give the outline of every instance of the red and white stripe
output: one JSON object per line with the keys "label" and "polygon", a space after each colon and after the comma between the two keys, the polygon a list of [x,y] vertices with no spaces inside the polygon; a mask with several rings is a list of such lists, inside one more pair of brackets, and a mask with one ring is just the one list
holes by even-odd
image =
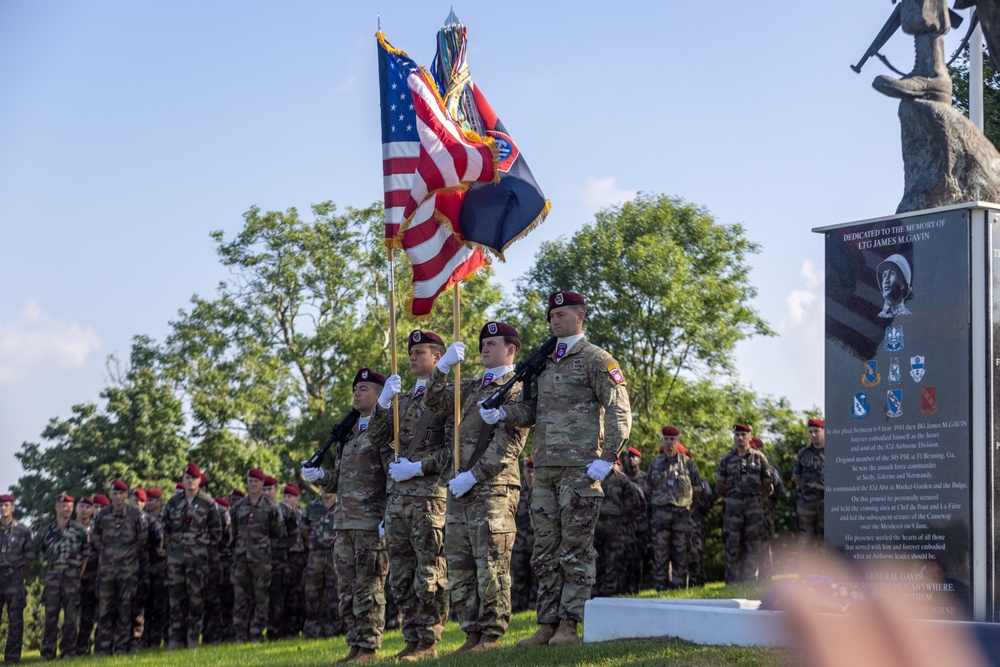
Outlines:
{"label": "red and white stripe", "polygon": [[420,143],[415,141],[397,141],[382,144],[383,160],[384,202],[385,236],[387,240],[398,237],[400,226],[405,221],[404,210],[409,198],[420,152]]}

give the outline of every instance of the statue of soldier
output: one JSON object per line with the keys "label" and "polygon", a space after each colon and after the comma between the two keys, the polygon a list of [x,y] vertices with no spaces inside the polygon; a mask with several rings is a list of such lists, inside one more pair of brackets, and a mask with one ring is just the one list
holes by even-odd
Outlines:
{"label": "statue of soldier", "polygon": [[43,635],[40,652],[44,660],[56,659],[59,615],[63,613],[63,623],[60,655],[64,657],[75,656],[77,640],[80,598],[80,578],[89,556],[89,535],[85,527],[72,519],[74,499],[65,492],[56,497],[55,510],[55,521],[43,530],[40,538],[42,559],[47,563],[43,596],[45,615]]}
{"label": "statue of soldier", "polygon": [[793,465],[793,480],[797,493],[797,532],[801,551],[805,553],[809,551],[817,551],[824,541],[825,455],[825,420],[811,417],[807,422],[810,444],[800,449]]}
{"label": "statue of soldier", "polygon": [[952,101],[952,84],[945,59],[943,37],[950,29],[951,23],[947,0],[901,0],[900,11],[901,26],[904,32],[914,36],[915,50],[915,60],[913,70],[908,74],[898,79],[884,75],[877,76],[872,85],[883,94],[897,98],[924,99],[950,105]]}
{"label": "statue of soldier", "polygon": [[750,447],[752,429],[746,425],[738,423],[733,426],[734,449],[725,455],[720,462],[716,478],[716,484],[719,495],[725,498],[725,509],[723,519],[723,537],[726,567],[725,578],[726,583],[757,580],[764,528],[765,500],[773,491],[770,467],[765,454]]}
{"label": "statue of soldier", "polygon": [[[99,544],[95,544],[91,538],[90,556],[81,578],[81,601],[76,656],[87,656],[91,650],[97,614],[97,583],[99,560]],[[92,534],[96,513],[102,508],[110,505],[110,500],[102,494],[95,494],[92,499],[85,496],[76,505],[76,520],[88,530],[88,536]]]}
{"label": "statue of soldier", "polygon": [[0,615],[6,606],[8,617],[8,631],[4,654],[5,663],[20,662],[23,638],[23,611],[26,604],[27,591],[24,582],[25,568],[36,557],[31,531],[25,526],[13,518],[15,507],[15,496],[3,493],[0,497]]}
{"label": "statue of soldier", "polygon": [[695,463],[678,449],[680,432],[675,426],[669,425],[661,429],[663,452],[651,462],[644,481],[645,493],[650,502],[651,528],[653,545],[653,579],[657,591],[687,587],[688,564],[692,527],[690,514],[694,496],[694,488],[701,488],[701,478]]}
{"label": "statue of soldier", "polygon": [[336,534],[334,527],[334,513],[336,493],[325,492],[306,506],[303,519],[303,525],[309,545],[307,562],[304,577],[304,603],[305,613],[304,634],[307,639],[329,638],[341,633],[342,627],[338,606],[338,595],[333,550]]}
{"label": "statue of soldier", "polygon": [[616,463],[612,470],[602,481],[603,499],[595,532],[594,548],[597,552],[596,565],[596,582],[593,588],[593,596],[609,597],[626,592],[627,556],[634,551],[635,532],[634,527],[640,516],[646,512],[645,502],[642,494],[622,470],[620,464]]}
{"label": "statue of soldier", "polygon": [[511,604],[513,613],[534,609],[536,604],[538,583],[537,578],[531,566],[531,556],[535,538],[530,516],[531,489],[533,477],[533,461],[530,457],[525,459],[520,496],[515,517],[517,531],[511,557]]}

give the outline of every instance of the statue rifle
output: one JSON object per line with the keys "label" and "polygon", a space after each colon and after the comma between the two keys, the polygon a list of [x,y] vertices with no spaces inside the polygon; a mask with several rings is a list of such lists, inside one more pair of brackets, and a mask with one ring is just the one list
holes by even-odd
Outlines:
{"label": "statue rifle", "polygon": [[[896,3],[889,17],[860,60],[857,65],[851,65],[851,69],[857,73],[860,73],[867,60],[874,56],[882,60],[885,65],[901,76],[906,76],[890,64],[885,56],[878,52],[901,26],[901,5]],[[956,28],[960,27],[965,20],[962,16],[949,8],[948,10],[951,25]],[[963,49],[975,26],[975,21],[969,28],[966,38],[959,50]]]}
{"label": "statue rifle", "polygon": [[508,382],[502,385],[491,395],[481,402],[482,407],[489,409],[494,409],[501,406],[505,397],[513,387],[516,382],[521,382],[527,385],[544,370],[547,358],[552,354],[556,347],[557,339],[554,335],[546,341],[539,350],[527,360],[518,363],[515,368],[514,375]]}

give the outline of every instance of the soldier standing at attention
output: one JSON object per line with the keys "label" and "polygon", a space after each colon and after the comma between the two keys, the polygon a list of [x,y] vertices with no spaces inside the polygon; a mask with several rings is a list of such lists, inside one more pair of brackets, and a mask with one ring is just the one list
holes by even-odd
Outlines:
{"label": "soldier standing at attention", "polygon": [[299,506],[302,491],[295,483],[287,483],[282,490],[281,502],[286,521],[287,543],[287,557],[284,570],[284,616],[281,631],[281,637],[296,637],[303,629],[303,611],[304,587],[303,574],[307,559],[307,541],[303,533],[302,512]]}
{"label": "soldier standing at attention", "polygon": [[259,468],[250,468],[247,473],[247,484],[248,494],[231,507],[234,555],[231,576],[234,591],[233,614],[233,629],[235,640],[241,643],[250,642],[259,643],[268,624],[269,596],[273,557],[283,536],[283,526],[278,508],[263,494],[265,475]]}
{"label": "soldier standing at attention", "polygon": [[525,459],[519,500],[515,516],[516,534],[511,561],[511,604],[513,613],[535,608],[538,583],[530,562],[534,541],[534,530],[531,524],[530,513],[530,504],[533,475],[533,461],[530,457]]}
{"label": "soldier standing at attention", "polygon": [[825,482],[824,470],[825,438],[825,420],[817,418],[812,418],[807,421],[810,444],[798,451],[793,468],[793,480],[797,493],[797,530],[801,552],[816,551],[824,542],[824,512]]}
{"label": "soldier standing at attention", "polygon": [[282,528],[282,535],[278,542],[277,550],[272,558],[271,582],[269,592],[269,607],[267,631],[267,637],[269,641],[276,640],[281,637],[285,614],[285,572],[288,554],[288,536],[295,528],[294,520],[290,526],[288,513],[284,505],[279,502],[277,496],[278,479],[266,474],[264,484],[263,493],[277,508]]}
{"label": "soldier standing at attention", "polygon": [[[452,447],[446,436],[447,418],[429,409],[426,402],[428,378],[445,351],[442,339],[433,332],[417,330],[409,334],[407,343],[410,370],[417,383],[399,399],[400,459],[389,464],[385,529],[390,563],[389,588],[402,614],[402,631],[406,646],[395,658],[416,660],[437,657],[436,647],[448,615],[447,565],[445,559],[444,534],[446,506],[446,483],[452,473]],[[369,436],[376,447],[393,449],[392,399],[402,389],[399,375],[390,375],[379,397],[379,408],[371,420]]]}
{"label": "soldier standing at attention", "polygon": [[664,426],[661,431],[663,452],[651,462],[645,478],[645,492],[651,507],[651,525],[653,545],[653,575],[655,589],[660,591],[672,588],[683,588],[687,586],[688,556],[692,530],[690,513],[695,488],[701,488],[701,478],[693,461],[685,454],[679,451],[679,430],[673,426]]}
{"label": "soldier standing at attention", "polygon": [[0,615],[6,605],[8,617],[8,633],[4,653],[4,662],[15,663],[20,661],[23,637],[23,612],[26,602],[27,591],[24,582],[24,571],[35,555],[34,546],[30,530],[13,518],[15,506],[15,497],[10,494],[0,495]]}
{"label": "soldier standing at attention", "polygon": [[40,653],[44,660],[56,659],[57,652],[58,626],[60,611],[64,615],[61,645],[61,657],[73,657],[76,651],[80,597],[80,578],[89,556],[89,536],[85,527],[72,519],[74,498],[64,493],[56,497],[55,520],[41,534],[41,555],[47,566],[43,598],[45,609],[44,630]]}
{"label": "soldier standing at attention", "polygon": [[367,368],[361,368],[353,380],[353,406],[361,415],[350,437],[338,451],[331,472],[320,468],[302,467],[302,477],[309,482],[319,481],[324,490],[337,493],[334,527],[337,533],[334,549],[336,573],[339,586],[339,607],[350,651],[341,661],[360,663],[378,660],[377,651],[382,642],[385,622],[385,603],[384,586],[389,564],[386,542],[379,530],[385,514],[388,467],[392,459],[392,449],[378,448],[372,443],[367,432],[371,417],[386,381],[385,377]]}
{"label": "soldier standing at attention", "polygon": [[145,631],[143,637],[143,646],[158,649],[167,638],[168,626],[167,555],[163,547],[162,538],[162,524],[161,517],[163,506],[163,491],[156,487],[148,487],[146,491],[146,503],[145,510],[150,523],[155,522],[159,532],[158,542],[148,549],[149,555],[148,575],[149,583],[149,593],[145,606]]}
{"label": "soldier standing at attention", "polygon": [[[770,471],[773,492],[763,503],[764,511],[764,519],[763,536],[759,561],[759,579],[764,580],[771,578],[773,571],[773,559],[772,542],[776,534],[774,516],[777,502],[785,497],[787,493],[777,468],[771,466]],[[759,437],[751,437],[750,444],[753,449],[763,452],[764,443]]]}
{"label": "soldier standing at attention", "polygon": [[137,651],[142,645],[146,630],[146,618],[148,607],[150,584],[149,567],[154,554],[162,552],[163,542],[163,535],[162,526],[157,519],[149,515],[145,510],[147,498],[146,491],[136,486],[132,491],[129,502],[140,510],[146,523],[147,529],[146,547],[140,555],[140,572],[137,588],[136,596],[132,604],[132,626],[131,637],[132,641],[131,652]]}
{"label": "soldier standing at attention", "polygon": [[[703,566],[706,535],[706,524],[710,512],[715,502],[715,494],[709,481],[701,478],[700,489],[694,491],[691,512],[691,518],[692,530],[688,556],[688,574],[690,586],[700,586],[704,584],[704,570]],[[693,455],[686,449],[683,453],[693,460]],[[679,452],[681,445],[677,445]]]}
{"label": "soldier standing at attention", "polygon": [[764,454],[750,447],[751,427],[738,423],[733,426],[734,448],[721,459],[717,474],[716,483],[719,495],[725,498],[725,507],[722,527],[726,566],[725,577],[726,584],[743,581],[757,581],[760,553],[763,541],[765,500],[773,491],[770,467]]}
{"label": "soldier standing at attention", "polygon": [[98,512],[91,538],[101,551],[97,584],[98,606],[98,622],[95,652],[104,655],[128,653],[131,649],[132,603],[136,593],[140,573],[140,560],[146,546],[148,531],[143,513],[136,507],[128,503],[128,487],[121,479],[112,481],[110,505]]}
{"label": "soldier standing at attention", "polygon": [[602,498],[601,482],[607,476],[627,441],[631,427],[631,408],[621,367],[609,353],[587,341],[582,329],[587,312],[583,297],[574,292],[562,291],[551,294],[548,301],[548,319],[558,345],[522,403],[480,412],[487,424],[500,420],[517,427],[535,426],[532,457],[535,465],[531,511],[536,534],[532,563],[539,580],[537,621],[540,627],[532,637],[519,641],[518,646],[578,643],[577,626],[583,619],[584,606],[596,579],[594,535]]}
{"label": "soldier standing at attention", "polygon": [[219,598],[217,624],[217,633],[212,636],[211,640],[214,645],[233,640],[232,615],[234,596],[232,582],[230,577],[233,561],[233,544],[232,525],[230,511],[231,503],[227,498],[221,497],[214,498],[219,512],[222,530],[218,550],[218,594]]}
{"label": "soldier standing at attention", "polygon": [[329,638],[341,633],[341,624],[338,606],[337,580],[334,568],[333,548],[336,535],[334,524],[335,493],[325,492],[305,507],[303,523],[309,546],[307,563],[304,577],[305,615],[304,634],[306,639]]}
{"label": "soldier standing at attention", "polygon": [[633,549],[634,535],[634,526],[641,514],[645,514],[645,504],[642,494],[621,469],[620,463],[616,463],[612,470],[602,481],[602,491],[604,495],[596,528],[594,546],[597,552],[596,567],[596,583],[592,591],[593,596],[609,597],[625,592],[626,556]]}
{"label": "soldier standing at attention", "polygon": [[650,527],[650,513],[644,485],[646,474],[640,467],[642,452],[634,447],[628,447],[622,459],[622,465],[623,471],[637,488],[643,493],[644,509],[633,526],[634,537],[630,544],[632,549],[626,556],[625,588],[622,592],[633,594],[638,593],[644,576],[649,570],[652,559],[652,551]]}
{"label": "soldier standing at attention", "polygon": [[[91,547],[87,565],[81,578],[81,607],[76,656],[88,655],[91,651],[93,635],[97,612],[97,583],[99,560],[99,545],[94,543],[91,538]],[[77,521],[87,529],[88,535],[92,535],[95,512],[102,508],[110,505],[110,500],[102,494],[95,494],[92,500],[85,496],[77,505],[76,511]]]}

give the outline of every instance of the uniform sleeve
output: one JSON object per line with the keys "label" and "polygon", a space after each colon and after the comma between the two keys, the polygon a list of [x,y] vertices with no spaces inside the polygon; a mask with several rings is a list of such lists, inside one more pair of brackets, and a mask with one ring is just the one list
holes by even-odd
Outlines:
{"label": "uniform sleeve", "polygon": [[701,489],[701,477],[697,466],[692,459],[688,457],[686,464],[687,465],[692,487],[694,493],[699,493]]}
{"label": "uniform sleeve", "polygon": [[443,374],[439,369],[435,368],[428,380],[425,387],[425,403],[427,407],[440,415],[447,417],[452,416],[454,411],[454,386],[447,383],[447,375]]}
{"label": "uniform sleeve", "polygon": [[617,460],[629,439],[632,422],[631,407],[624,376],[618,362],[607,353],[598,356],[591,368],[592,372],[591,378],[592,388],[600,404],[604,409],[604,445],[602,459],[612,463]]}
{"label": "uniform sleeve", "polygon": [[394,435],[393,430],[393,424],[394,420],[392,419],[393,409],[391,405],[389,409],[384,409],[380,406],[376,405],[367,429],[369,439],[375,446],[380,448],[392,444]]}
{"label": "uniform sleeve", "polygon": [[793,464],[792,477],[793,481],[797,486],[801,484],[802,480],[802,466],[801,462],[803,457],[803,450],[800,449],[796,456]]}
{"label": "uniform sleeve", "polygon": [[335,449],[335,453],[333,459],[333,464],[330,469],[327,469],[323,478],[319,480],[319,485],[325,492],[337,492],[338,487],[342,452],[343,448],[342,444],[338,444]]}
{"label": "uniform sleeve", "polygon": [[271,554],[273,559],[280,558],[280,554],[281,544],[284,537],[284,525],[281,513],[278,508],[271,505],[269,535]]}
{"label": "uniform sleeve", "polygon": [[[505,421],[495,425],[491,439],[479,461],[473,467],[471,471],[474,477],[480,482],[485,482],[494,478],[498,475],[507,467],[512,465],[516,466],[526,438],[526,431]],[[505,397],[504,407],[516,405],[520,397],[522,387],[519,382]],[[477,413],[473,413],[470,419],[481,419]],[[482,428],[489,428],[484,423]]]}
{"label": "uniform sleeve", "polygon": [[90,538],[81,524],[78,528],[82,532],[81,553],[81,557],[84,563],[90,557],[91,551]]}
{"label": "uniform sleeve", "polygon": [[208,527],[210,544],[217,545],[221,543],[223,535],[221,514],[218,508],[213,501],[211,506],[211,510],[208,517]]}
{"label": "uniform sleeve", "polygon": [[35,559],[35,547],[34,542],[31,538],[31,533],[26,527],[27,537],[25,541],[24,557],[23,566],[27,566],[31,561]]}
{"label": "uniform sleeve", "polygon": [[438,475],[444,470],[450,468],[453,464],[453,456],[454,430],[450,427],[453,422],[450,418],[446,425],[443,446],[439,447],[420,460],[422,473],[426,476]]}
{"label": "uniform sleeve", "polygon": [[100,550],[102,543],[102,530],[103,532],[101,517],[102,512],[98,512],[96,516],[92,518],[94,525],[91,532],[91,541],[93,549],[96,551]]}
{"label": "uniform sleeve", "polygon": [[231,544],[235,547],[238,536],[238,520],[237,509],[239,501],[232,506],[230,513]]}
{"label": "uniform sleeve", "polygon": [[506,414],[505,423],[516,427],[527,428],[534,426],[536,422],[537,399],[538,395],[537,381],[533,378],[530,384],[530,398],[525,398],[523,394],[523,386],[521,399],[516,403],[503,406]]}
{"label": "uniform sleeve", "polygon": [[160,522],[162,531],[162,547],[164,551],[168,550],[171,536],[170,529],[171,523],[170,519],[171,511],[171,505],[168,500],[163,507],[160,518]]}

